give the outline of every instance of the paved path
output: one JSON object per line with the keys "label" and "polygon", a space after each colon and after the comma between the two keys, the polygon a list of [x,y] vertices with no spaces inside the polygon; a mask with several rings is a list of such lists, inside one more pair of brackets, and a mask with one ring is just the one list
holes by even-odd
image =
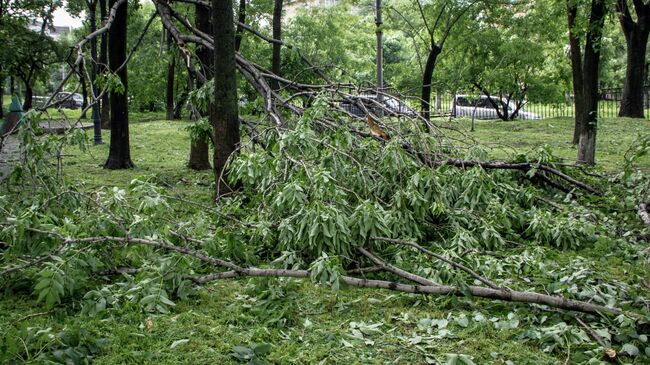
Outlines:
{"label": "paved path", "polygon": [[4,181],[11,173],[15,164],[19,161],[20,157],[20,144],[17,135],[10,135],[4,142],[4,144],[0,153],[0,183]]}
{"label": "paved path", "polygon": [[[14,134],[7,137],[2,148],[0,151],[0,184],[9,177],[16,163],[20,162],[20,143],[17,135]],[[64,133],[66,130],[70,129],[70,125],[66,123],[55,121],[50,122],[41,122],[40,126],[45,133],[60,134]],[[92,124],[85,123],[81,125],[82,130],[92,128]]]}

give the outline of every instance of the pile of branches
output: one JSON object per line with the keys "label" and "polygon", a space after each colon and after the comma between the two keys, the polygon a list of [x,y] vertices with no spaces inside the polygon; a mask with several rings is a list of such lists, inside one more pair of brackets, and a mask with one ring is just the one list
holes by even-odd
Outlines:
{"label": "pile of branches", "polygon": [[[610,306],[529,290],[518,290],[497,282],[464,261],[461,252],[451,258],[451,252],[477,248],[428,244],[437,233],[444,243],[462,229],[496,242],[496,249],[509,247],[504,243],[512,229],[478,224],[488,213],[515,222],[514,214],[526,214],[537,211],[531,201],[540,200],[561,218],[547,218],[551,227],[555,224],[578,225],[579,217],[565,210],[563,203],[552,199],[557,192],[589,196],[600,195],[599,190],[568,172],[569,167],[532,159],[513,162],[485,161],[472,156],[473,150],[468,144],[448,136],[443,129],[416,114],[396,112],[380,102],[358,96],[367,90],[349,91],[354,85],[337,85],[306,59],[306,65],[323,80],[322,84],[305,84],[277,76],[237,53],[237,70],[262,98],[266,117],[261,121],[242,120],[250,137],[231,161],[232,176],[244,190],[214,208],[167,193],[148,184],[135,185],[131,192],[139,199],[131,203],[120,189],[89,194],[67,188],[48,186],[47,197],[29,204],[29,209],[21,214],[3,203],[0,237],[3,247],[0,276],[4,280],[34,273],[36,267],[79,269],[73,263],[86,255],[101,261],[94,275],[135,274],[146,267],[106,267],[132,249],[147,247],[140,259],[147,263],[154,252],[195,262],[177,272],[179,280],[200,284],[222,279],[260,276],[305,278],[335,286],[342,284],[420,294],[465,296],[531,304],[598,315],[635,314]],[[157,14],[183,54],[189,72],[198,80],[207,81],[195,56],[189,49],[190,42],[212,50],[213,36],[200,32],[166,0],[153,0]],[[117,0],[104,26],[77,44],[78,57],[74,64],[77,73],[85,68],[83,50],[86,43],[109,29],[116,10],[125,0]],[[170,202],[199,206],[201,210],[188,222],[177,221]],[[401,265],[384,257],[399,257],[403,251],[421,266]],[[329,217],[328,222],[306,222],[300,218],[316,212]],[[398,196],[410,187],[417,190],[401,208],[398,204]],[[521,231],[547,234],[529,222],[519,223]],[[421,273],[439,273],[442,267],[455,272],[439,280]],[[265,36],[244,24],[238,24],[252,34],[272,43],[281,42]],[[359,118],[343,105],[354,105],[370,117]],[[304,233],[321,223],[324,230],[320,236]],[[55,304],[66,294],[49,291]],[[283,86],[278,91],[270,87],[271,79]],[[88,109],[102,97],[94,94]],[[247,203],[241,196],[258,194]],[[90,211],[102,212],[91,220]],[[312,204],[316,206],[312,211],[303,206]],[[392,217],[382,222],[382,213]],[[401,209],[407,217],[397,218]],[[27,242],[41,242],[36,248]],[[209,4],[192,0],[201,7]],[[289,256],[296,265],[286,264]],[[475,189],[472,184],[485,184]],[[503,211],[493,212],[500,205]]]}

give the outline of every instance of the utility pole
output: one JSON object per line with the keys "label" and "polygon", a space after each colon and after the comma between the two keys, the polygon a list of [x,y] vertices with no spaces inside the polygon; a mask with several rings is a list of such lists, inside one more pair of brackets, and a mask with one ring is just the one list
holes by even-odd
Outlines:
{"label": "utility pole", "polygon": [[[383,35],[382,28],[383,22],[381,8],[381,0],[375,0],[376,12],[376,17],[375,21],[376,27],[376,65],[377,87],[377,100],[381,106],[383,104],[384,81],[383,78]],[[383,110],[379,108],[379,117],[383,117]]]}

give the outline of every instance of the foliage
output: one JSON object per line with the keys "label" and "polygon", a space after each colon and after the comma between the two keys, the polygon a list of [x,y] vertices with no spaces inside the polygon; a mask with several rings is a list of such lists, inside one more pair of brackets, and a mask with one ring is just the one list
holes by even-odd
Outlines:
{"label": "foliage", "polygon": [[[359,356],[371,356],[384,341],[413,349],[413,361],[488,361],[480,351],[459,352],[452,346],[431,354],[419,351],[466,338],[471,331],[496,331],[504,343],[531,329],[525,338],[531,347],[560,358],[570,345],[573,356],[598,357],[598,345],[591,339],[569,337],[582,331],[562,316],[533,307],[476,307],[462,298],[439,298],[432,314],[429,300],[405,296],[368,300],[368,305],[378,310],[396,306],[386,317],[353,312],[336,330],[331,340],[324,341],[313,329],[315,319],[304,321],[305,312],[322,311],[334,321],[339,310],[358,306],[358,292],[341,287],[338,277],[354,265],[354,247],[361,244],[404,268],[436,281],[463,286],[473,281],[443,265],[431,269],[426,259],[408,250],[368,241],[372,235],[417,239],[431,249],[466,263],[512,288],[536,289],[611,305],[638,309],[644,296],[636,284],[647,270],[634,264],[646,261],[649,253],[639,249],[644,232],[634,212],[626,208],[635,204],[632,191],[642,188],[643,174],[634,170],[621,184],[612,183],[604,198],[593,201],[604,208],[589,207],[592,198],[578,197],[577,201],[527,182],[520,173],[421,167],[396,144],[358,139],[341,129],[333,133],[313,127],[313,118],[328,111],[326,105],[319,103],[289,132],[263,134],[268,150],[245,146],[240,157],[231,162],[231,175],[242,183],[245,193],[224,200],[218,210],[188,205],[174,198],[177,193],[169,184],[191,187],[190,196],[210,189],[181,173],[132,179],[147,170],[135,171],[122,187],[103,186],[103,178],[84,187],[75,180],[58,180],[47,160],[36,158],[23,167],[22,190],[4,190],[2,200],[18,203],[2,205],[1,241],[10,244],[3,252],[3,267],[21,257],[37,257],[57,248],[56,257],[39,267],[14,273],[2,285],[6,294],[24,296],[46,308],[69,311],[77,320],[101,323],[102,319],[135,316],[121,331],[137,331],[162,344],[171,354],[195,348],[194,337],[168,335],[160,340],[149,334],[171,318],[186,313],[187,306],[198,300],[224,300],[229,309],[218,317],[223,324],[254,329],[262,323],[274,335],[304,336],[322,348],[351,346]],[[256,279],[236,290],[216,289],[228,298],[209,299],[186,277],[211,271],[186,256],[141,245],[110,242],[61,246],[62,237],[121,236],[125,228],[132,237],[167,241],[180,246],[189,245],[212,256],[228,258],[243,265],[311,270],[312,280],[328,290],[312,297],[294,280]],[[590,317],[592,322],[609,329],[614,348],[640,349],[634,360],[642,364],[645,345],[630,322],[603,322]],[[222,354],[255,352],[253,342],[272,344],[266,359],[276,362],[285,350],[279,337],[247,337],[225,343]],[[175,124],[134,124],[136,129],[149,134],[150,156],[161,156],[154,145],[178,132]],[[71,149],[57,138],[36,138],[26,128],[22,133],[31,150],[56,159],[60,148]],[[552,215],[535,199],[539,194],[568,208]],[[540,150],[519,159],[544,162],[557,160],[548,150]],[[117,267],[137,267],[139,272],[114,275],[105,272]],[[486,151],[476,147],[465,152],[468,158],[485,158]],[[201,239],[196,243],[188,243],[170,231]],[[405,319],[414,304],[424,312]],[[170,152],[179,167],[185,153]],[[66,158],[67,172],[81,167]],[[114,356],[144,357],[125,350]],[[31,170],[53,179],[39,181]],[[165,125],[172,135],[157,135]],[[315,308],[305,309],[305,301],[315,301]],[[309,354],[297,355],[293,349],[292,357],[306,359]],[[335,289],[333,301],[326,292]],[[5,334],[17,338],[13,329]]]}
{"label": "foliage", "polygon": [[[128,65],[128,87],[130,107],[138,111],[159,111],[164,109],[167,64],[173,58],[178,56],[176,51],[161,43],[163,39],[163,30],[160,22],[156,19],[148,30]],[[129,11],[129,43],[126,49],[131,49],[140,35],[154,10],[153,4],[146,3]],[[178,87],[184,87],[183,80],[187,79],[182,62],[176,62],[176,86],[175,95],[181,94]]]}
{"label": "foliage", "polygon": [[283,69],[289,75],[297,75],[300,81],[306,81],[315,80],[313,73],[303,71],[303,65],[296,52],[300,52],[308,59],[316,61],[318,66],[328,70],[328,75],[341,82],[351,81],[356,83],[371,82],[374,78],[374,58],[373,43],[374,33],[372,15],[366,10],[355,12],[351,11],[350,5],[343,4],[330,7],[319,7],[299,9],[296,15],[290,21],[284,33],[287,43],[297,47],[293,50],[285,49],[283,59]]}

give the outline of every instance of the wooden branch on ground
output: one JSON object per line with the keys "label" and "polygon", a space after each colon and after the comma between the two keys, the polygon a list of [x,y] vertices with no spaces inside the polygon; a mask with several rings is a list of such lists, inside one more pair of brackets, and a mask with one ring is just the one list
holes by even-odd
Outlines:
{"label": "wooden branch on ground", "polygon": [[495,289],[503,289],[492,282],[488,279],[478,274],[471,269],[459,263],[453,261],[441,255],[435,253],[414,242],[410,241],[401,240],[393,239],[382,237],[371,237],[372,240],[380,241],[410,246],[431,257],[433,257],[446,263],[456,268],[466,272],[471,276],[483,283],[489,287]]}
{"label": "wooden branch on ground", "polygon": [[357,250],[366,257],[370,259],[373,263],[379,266],[385,270],[406,279],[417,283],[422,285],[433,286],[437,286],[438,284],[430,280],[415,274],[408,272],[390,264],[389,264],[375,255],[365,249],[361,247],[357,247]]}
{"label": "wooden branch on ground", "polygon": [[[560,309],[575,311],[599,315],[604,314],[623,314],[622,310],[577,300],[573,300],[562,297],[531,292],[470,286],[463,290],[456,286],[440,285],[396,267],[375,257],[377,264],[383,268],[399,275],[426,284],[418,285],[409,285],[390,281],[374,280],[345,276],[341,276],[340,280],[344,283],[356,287],[384,289],[402,292],[432,295],[447,295],[464,296],[468,294],[475,297],[513,302],[538,304]],[[194,283],[203,284],[214,280],[241,277],[280,277],[309,278],[310,274],[308,270],[268,269],[252,267],[242,267],[228,261],[210,256],[189,248],[177,246],[166,242],[160,242],[147,239],[124,237],[98,236],[100,237],[69,238],[63,239],[57,250],[70,245],[86,244],[117,243],[145,245],[190,256],[213,266],[223,268],[230,268],[230,271],[214,273],[203,277],[190,278]],[[0,277],[14,271],[27,268],[23,266],[0,272]],[[374,257],[370,252],[361,248],[362,252],[366,251],[366,257]],[[51,232],[54,237],[62,237],[57,232]],[[37,262],[33,261],[30,266],[35,265],[43,261]]]}
{"label": "wooden branch on ground", "polygon": [[[513,291],[506,291],[473,286],[468,286],[470,296],[513,302],[545,305],[551,307],[566,310],[582,312],[597,315],[609,314],[613,315],[624,314],[620,309],[607,307],[582,301],[566,299],[566,298],[531,292]],[[447,295],[466,296],[459,288],[445,285],[411,285],[388,281],[366,279],[347,276],[341,276],[340,280],[345,284],[356,287],[382,289],[408,293],[442,296]],[[310,274],[308,270],[285,270],[250,268],[243,272],[227,271],[201,277],[193,278],[192,281],[198,284],[203,284],[217,280],[247,276],[254,277],[279,277],[308,278]]]}

